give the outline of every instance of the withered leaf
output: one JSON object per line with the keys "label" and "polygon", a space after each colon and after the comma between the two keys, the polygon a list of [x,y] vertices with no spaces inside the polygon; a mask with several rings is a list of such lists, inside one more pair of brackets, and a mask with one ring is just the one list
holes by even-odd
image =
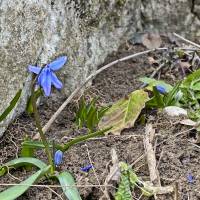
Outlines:
{"label": "withered leaf", "polygon": [[142,41],[143,41],[143,45],[149,49],[153,49],[158,48],[161,46],[162,42],[160,35],[155,33],[148,33],[144,35]]}
{"label": "withered leaf", "polygon": [[120,135],[120,134],[123,129],[133,127],[135,122],[139,115],[141,111],[145,106],[145,103],[149,100],[148,93],[143,90],[137,90],[128,95],[128,98],[124,99],[122,99],[113,104],[111,108],[107,111],[102,119],[99,124],[99,129],[103,129],[107,127],[113,127],[108,131],[116,135]]}

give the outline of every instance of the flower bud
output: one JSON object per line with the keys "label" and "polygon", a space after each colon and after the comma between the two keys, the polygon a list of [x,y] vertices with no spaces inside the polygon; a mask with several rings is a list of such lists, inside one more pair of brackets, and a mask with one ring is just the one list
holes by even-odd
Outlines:
{"label": "flower bud", "polygon": [[162,85],[157,85],[156,88],[157,91],[162,94],[166,94],[167,93],[165,87],[161,86]]}
{"label": "flower bud", "polygon": [[90,165],[88,165],[84,167],[81,168],[81,171],[85,172],[89,172],[90,169],[94,167],[93,166],[91,163]]}
{"label": "flower bud", "polygon": [[187,179],[188,183],[194,183],[194,178],[192,174],[190,172],[187,176]]}
{"label": "flower bud", "polygon": [[58,149],[55,153],[54,158],[54,164],[57,166],[61,164],[62,162],[63,156],[63,152],[59,150]]}

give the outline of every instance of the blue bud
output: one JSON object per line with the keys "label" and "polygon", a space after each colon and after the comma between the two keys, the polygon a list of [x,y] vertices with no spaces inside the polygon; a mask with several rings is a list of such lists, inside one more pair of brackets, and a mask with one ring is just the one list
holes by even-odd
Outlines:
{"label": "blue bud", "polygon": [[79,168],[81,169],[81,171],[85,172],[89,172],[90,169],[93,168],[93,165],[91,164],[84,167]]}
{"label": "blue bud", "polygon": [[63,156],[63,152],[59,150],[58,149],[55,153],[54,158],[54,164],[57,166],[61,164],[62,162]]}
{"label": "blue bud", "polygon": [[157,85],[156,88],[157,91],[162,94],[166,94],[167,93],[165,87],[161,86],[162,85]]}
{"label": "blue bud", "polygon": [[188,183],[194,183],[194,178],[190,172],[187,176]]}

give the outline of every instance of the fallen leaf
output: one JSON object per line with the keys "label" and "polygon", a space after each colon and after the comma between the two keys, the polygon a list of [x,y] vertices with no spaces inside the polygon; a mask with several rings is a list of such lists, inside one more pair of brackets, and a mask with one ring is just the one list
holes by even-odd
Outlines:
{"label": "fallen leaf", "polygon": [[155,33],[147,33],[146,35],[145,33],[142,39],[142,41],[143,45],[149,49],[155,49],[160,47],[162,43],[162,41],[160,35]]}
{"label": "fallen leaf", "polygon": [[155,66],[159,65],[158,61],[157,61],[152,57],[148,57],[148,61],[150,65],[157,65]]}
{"label": "fallen leaf", "polygon": [[133,127],[135,122],[139,115],[141,111],[145,106],[145,103],[149,100],[148,93],[143,90],[137,90],[128,95],[127,99],[124,98],[120,100],[113,104],[111,108],[106,112],[104,116],[101,120],[99,124],[99,128],[102,129],[106,127],[113,127],[108,131],[116,135],[120,135],[120,134],[123,129]]}
{"label": "fallen leaf", "polygon": [[189,69],[191,66],[192,65],[188,62],[186,62],[180,61],[179,64],[181,68],[185,69]]}

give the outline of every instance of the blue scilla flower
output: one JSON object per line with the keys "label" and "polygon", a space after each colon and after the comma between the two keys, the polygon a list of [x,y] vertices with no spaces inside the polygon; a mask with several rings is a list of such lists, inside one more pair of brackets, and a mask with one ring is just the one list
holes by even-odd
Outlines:
{"label": "blue scilla flower", "polygon": [[59,150],[58,149],[55,153],[54,158],[54,162],[55,166],[57,166],[61,164],[62,162],[63,156],[63,152]]}
{"label": "blue scilla flower", "polygon": [[166,90],[165,87],[161,86],[162,85],[157,85],[156,88],[157,91],[162,94],[166,94]]}
{"label": "blue scilla flower", "polygon": [[188,173],[187,178],[188,183],[194,183],[194,178],[192,174],[190,173]]}
{"label": "blue scilla flower", "polygon": [[67,60],[67,57],[65,56],[64,56],[57,58],[57,59],[43,67],[43,68],[36,66],[29,65],[28,67],[29,71],[34,73],[38,75],[39,74],[37,81],[38,85],[40,85],[43,89],[46,96],[49,96],[51,92],[51,85],[53,84],[57,89],[61,89],[63,86],[62,82],[58,79],[54,72],[55,71],[56,71],[63,67]]}
{"label": "blue scilla flower", "polygon": [[84,167],[79,168],[81,169],[81,171],[85,172],[89,172],[89,170],[93,168],[93,165],[91,164],[88,165]]}

